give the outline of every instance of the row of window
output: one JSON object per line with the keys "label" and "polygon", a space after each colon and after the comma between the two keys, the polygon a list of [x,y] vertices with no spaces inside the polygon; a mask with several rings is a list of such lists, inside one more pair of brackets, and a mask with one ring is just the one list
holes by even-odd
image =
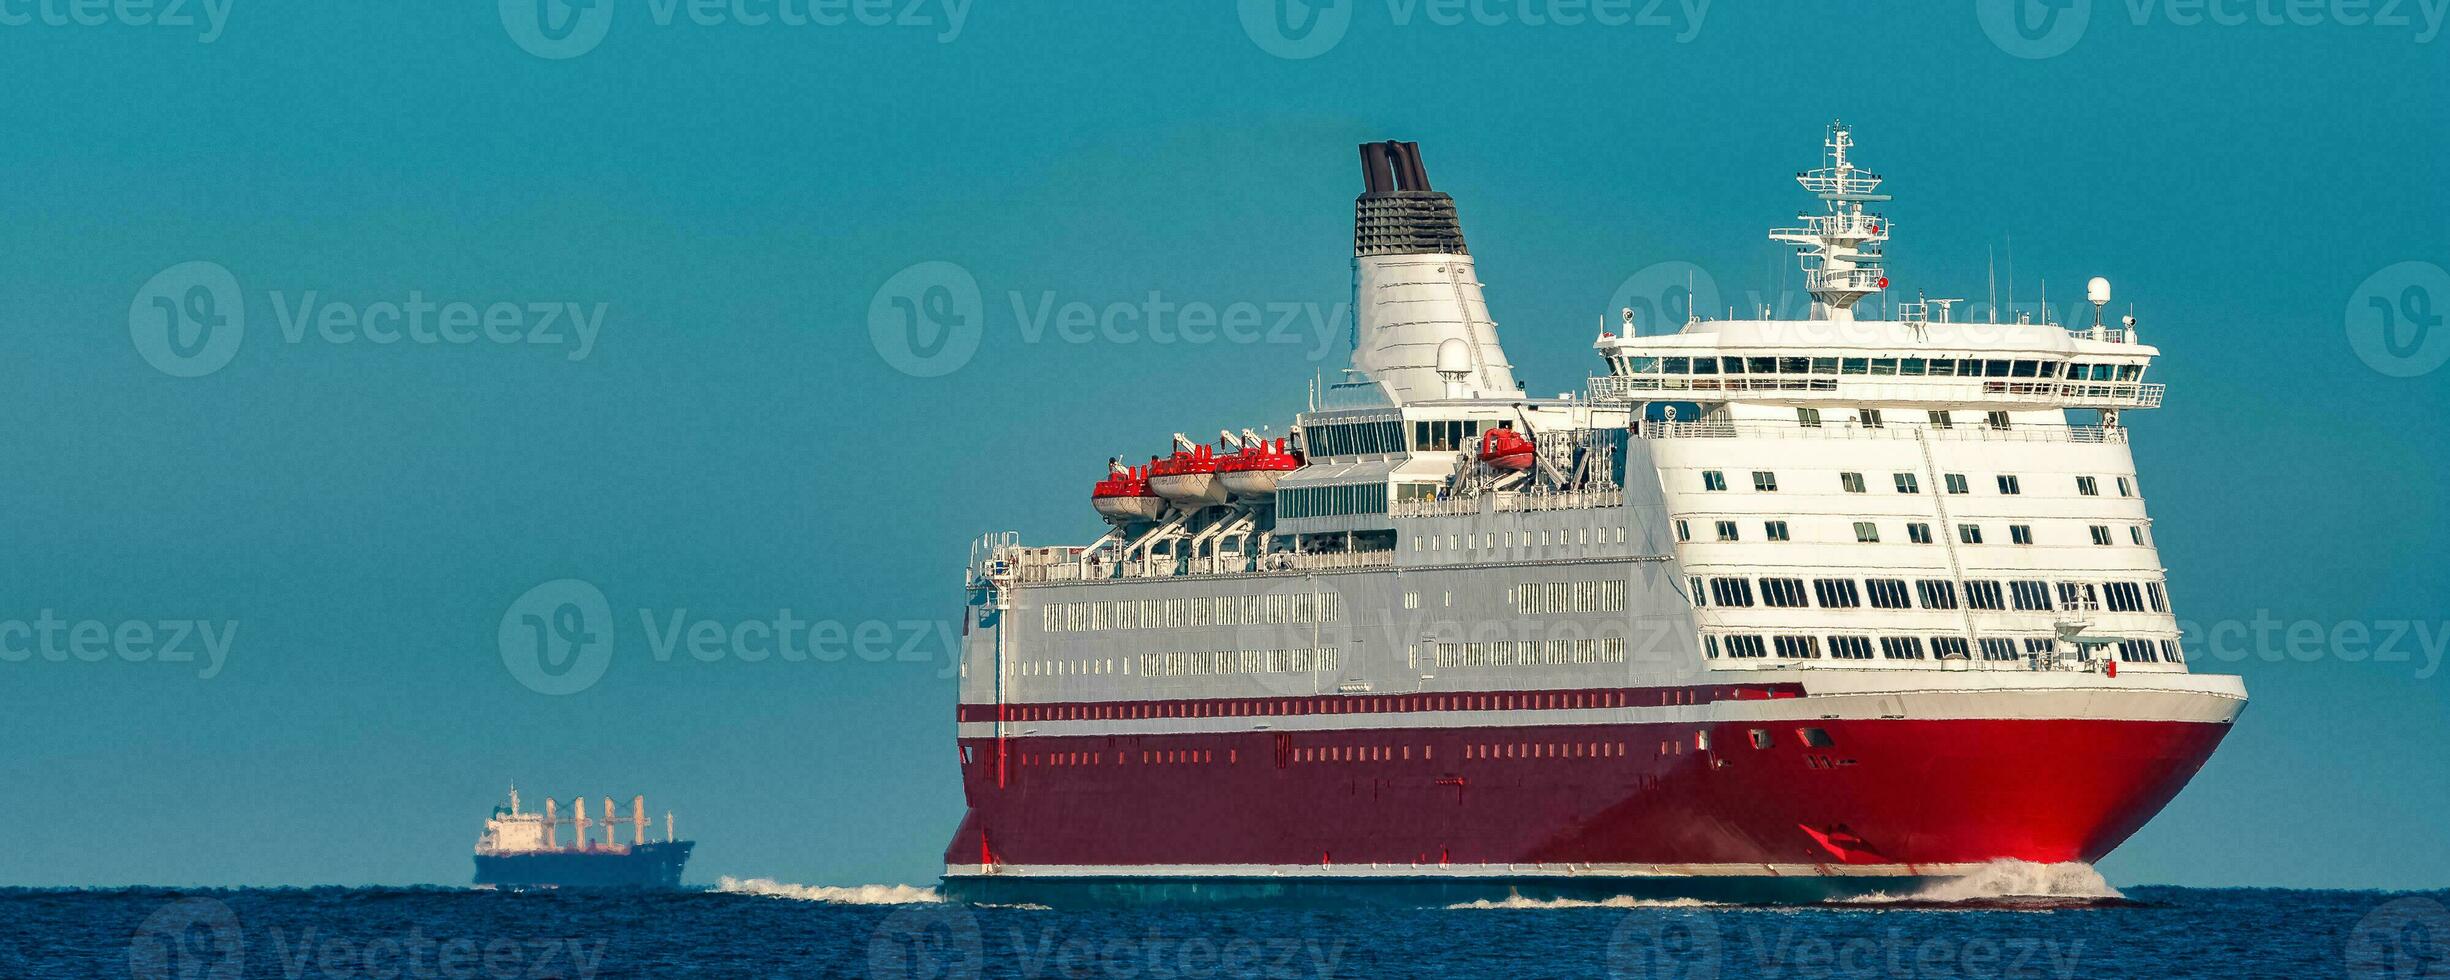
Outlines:
{"label": "row of window", "polygon": [[1050,603],[1042,610],[1042,626],[1046,632],[1064,632],[1257,625],[1302,625],[1338,622],[1342,598],[1336,593],[1270,593],[1254,595],[1230,595]]}
{"label": "row of window", "polygon": [[1302,432],[1303,447],[1307,455],[1317,457],[1402,453],[1406,451],[1402,420],[1382,420],[1365,422],[1323,424],[1306,427]]}
{"label": "row of window", "polygon": [[1304,673],[1318,671],[1334,671],[1340,658],[1335,648],[1307,648],[1270,650],[1148,653],[1137,655],[1141,675],[1147,677],[1176,677],[1248,674]]}
{"label": "row of window", "polygon": [[[1514,692],[1385,696],[1340,695],[1267,699],[1216,699],[1150,702],[1046,704],[1016,704],[1001,706],[1010,721],[1130,720],[1160,718],[1266,717],[1429,711],[1481,711],[1558,710],[1689,705],[1748,697],[1744,692],[1763,689],[1735,685],[1704,688],[1668,688],[1637,690]],[[964,706],[959,717],[966,722],[995,721],[997,705]]]}
{"label": "row of window", "polygon": [[2139,381],[2145,366],[2138,364],[2100,364],[2012,359],[1892,358],[1771,356],[1767,357],[1703,356],[1669,357],[1633,356],[1622,359],[1625,375],[1783,375],[2032,378],[2061,379],[2071,381]]}
{"label": "row of window", "polygon": [[1453,551],[1525,547],[1545,547],[1557,545],[1590,545],[1594,540],[1603,545],[1612,540],[1620,544],[1626,542],[1626,529],[1621,526],[1594,529],[1587,527],[1554,530],[1493,532],[1455,535],[1417,534],[1412,536],[1413,551]]}
{"label": "row of window", "polygon": [[1388,513],[1388,484],[1382,481],[1353,484],[1296,487],[1281,489],[1276,496],[1278,515],[1283,518],[1295,518]]}
{"label": "row of window", "polygon": [[[1868,661],[1876,658],[1887,660],[1968,660],[1977,650],[1983,660],[2010,661],[2052,653],[2057,647],[2057,639],[2045,637],[1996,637],[1930,636],[1900,635],[1793,635],[1705,634],[1702,639],[1706,658],[1815,660],[1827,657],[1834,660]],[[2118,642],[2117,657],[2125,662],[2183,663],[2183,652],[2175,639],[2137,639]]]}
{"label": "row of window", "polygon": [[[1430,644],[1431,662],[1436,668],[1481,668],[1554,666],[1623,663],[1626,657],[1626,640],[1620,637],[1472,642]],[[1419,647],[1415,646],[1411,654],[1412,666],[1416,669],[1422,666]]]}
{"label": "row of window", "polygon": [[1756,594],[1754,579],[1737,577],[1692,578],[1690,598],[1696,607],[1749,608],[1757,605],[1773,608],[1853,609],[1865,606],[1878,609],[1904,609],[2050,612],[2054,611],[2169,612],[2165,587],[2160,581],[2095,583],[2068,581],[2052,582],[2037,580],[2012,581],[1928,579],[1863,579],[1827,578],[1806,579],[1786,577],[1761,577]]}
{"label": "row of window", "polygon": [[1520,614],[1535,615],[1623,611],[1628,584],[1623,580],[1612,579],[1576,582],[1520,583],[1509,589],[1508,601]]}
{"label": "row of window", "polygon": [[[1787,519],[1765,520],[1763,526],[1764,540],[1772,542],[1791,542],[1791,528]],[[1979,545],[1986,543],[1984,526],[1976,522],[1957,525],[1957,539],[1960,544]],[[1880,543],[1881,535],[1879,523],[1871,521],[1852,522],[1857,543]],[[1718,542],[1740,542],[1743,536],[1737,520],[1716,520],[1714,530]],[[1932,544],[1935,540],[1930,523],[1909,521],[1906,525],[1909,542],[1917,544]],[[2115,545],[2116,537],[2110,524],[2087,525],[2089,541],[2096,546]],[[2010,543],[2020,545],[2036,545],[2036,537],[2032,524],[2008,525]],[[2127,537],[2134,546],[2148,546],[2151,540],[2142,524],[2129,524]],[[1683,543],[1692,541],[1692,530],[1688,519],[1677,519],[1674,525],[1678,540]]]}
{"label": "row of window", "polygon": [[[1892,474],[1892,485],[1900,494],[1918,494],[1922,492],[1918,473],[1897,472]],[[1780,489],[1776,471],[1751,471],[1751,483],[1756,492],[1775,492]],[[1701,474],[1702,489],[1709,492],[1724,492],[1730,487],[1725,472],[1717,470],[1703,470]],[[1841,488],[1845,493],[1867,493],[1867,483],[1863,473],[1849,471],[1839,473]],[[1945,492],[1956,495],[1969,494],[1971,483],[1964,473],[1943,474]],[[2000,495],[2022,495],[2020,476],[2003,474],[1995,476],[1995,485]],[[2099,484],[2094,476],[2076,476],[2074,482],[2078,495],[2099,496]],[[2130,476],[2115,477],[2118,497],[2135,496],[2135,486]]]}

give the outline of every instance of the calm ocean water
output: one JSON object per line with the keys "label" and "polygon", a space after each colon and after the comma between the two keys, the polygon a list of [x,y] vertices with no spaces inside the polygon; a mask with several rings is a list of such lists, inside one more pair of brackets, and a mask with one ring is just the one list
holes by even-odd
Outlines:
{"label": "calm ocean water", "polygon": [[1370,910],[1077,911],[949,906],[921,887],[821,888],[728,880],[718,890],[660,895],[513,894],[447,889],[0,891],[0,978],[229,978],[996,977],[1099,978],[1315,977],[1942,978],[2261,977],[2450,978],[2450,894],[2157,887],[2033,897],[1958,892],[1820,906],[1775,908],[1633,903]]}

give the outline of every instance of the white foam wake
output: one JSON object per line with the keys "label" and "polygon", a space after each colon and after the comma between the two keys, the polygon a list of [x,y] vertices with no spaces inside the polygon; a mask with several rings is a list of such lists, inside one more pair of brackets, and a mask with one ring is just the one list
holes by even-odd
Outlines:
{"label": "white foam wake", "polygon": [[765,878],[741,879],[724,876],[719,879],[715,890],[719,892],[760,896],[830,904],[863,905],[908,905],[941,903],[945,899],[932,888],[907,885],[810,886],[778,882]]}
{"label": "white foam wake", "polygon": [[2079,862],[2044,864],[2013,860],[1994,860],[1971,874],[1935,882],[1911,894],[1898,896],[1876,893],[1852,900],[1867,903],[1900,902],[1966,903],[1994,900],[2044,898],[2075,899],[2123,899],[2124,895],[2109,884],[2092,865]]}
{"label": "white foam wake", "polygon": [[1519,909],[1566,909],[1589,908],[1629,909],[1638,908],[1690,908],[1713,907],[1716,903],[1687,898],[1665,899],[1643,899],[1618,896],[1595,901],[1570,899],[1531,899],[1518,896],[1511,896],[1502,900],[1479,900],[1445,906],[1450,910]]}

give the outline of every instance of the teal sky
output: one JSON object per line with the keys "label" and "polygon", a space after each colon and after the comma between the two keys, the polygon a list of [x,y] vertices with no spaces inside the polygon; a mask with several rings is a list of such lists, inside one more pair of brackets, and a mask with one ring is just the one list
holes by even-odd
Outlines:
{"label": "teal sky", "polygon": [[[1455,194],[1510,354],[1535,392],[1579,387],[1596,322],[1695,267],[1729,305],[1793,294],[1792,260],[1762,237],[1810,202],[1791,184],[1835,116],[1855,125],[1862,163],[1889,176],[1900,293],[1981,297],[1990,253],[2025,306],[2047,293],[2064,318],[2088,275],[2108,276],[2163,357],[2169,407],[2127,417],[2181,618],[2249,625],[2234,662],[2199,651],[2196,668],[2244,673],[2255,703],[2186,794],[2104,865],[2113,882],[2408,887],[2450,883],[2450,710],[2446,427],[2450,296],[2450,47],[2424,3],[2394,26],[2217,2],[2218,21],[2142,0],[2065,0],[2054,29],[2017,33],[1996,4],[1667,3],[1655,22],[1557,24],[1551,4],[1429,2],[1349,0],[1308,34],[1281,37],[1231,4],[895,2],[893,23],[787,23],[808,6],[619,0],[541,30],[523,5],[192,0],[184,27],[10,0],[0,11],[0,372],[7,389],[0,486],[0,885],[463,883],[479,822],[513,779],[531,798],[644,794],[702,842],[690,873],[813,883],[928,882],[960,811],[941,623],[953,623],[967,541],[990,529],[1077,543],[1097,533],[1085,496],[1106,456],[1155,453],[1170,433],[1286,424],[1313,373],[1340,367],[1358,141],[1418,139],[1436,185]],[[531,594],[602,594],[612,642],[601,678],[523,683],[501,651],[522,644]],[[1146,304],[1252,310],[1270,329],[1242,340],[1062,333],[1063,310]],[[838,658],[757,660],[759,628],[790,611]],[[908,356],[908,310],[971,317],[933,359]],[[60,659],[5,655],[51,618]],[[243,329],[165,339],[165,316]],[[198,634],[155,654],[198,620],[227,645],[217,667]],[[2401,663],[2369,655],[2395,629]]]}

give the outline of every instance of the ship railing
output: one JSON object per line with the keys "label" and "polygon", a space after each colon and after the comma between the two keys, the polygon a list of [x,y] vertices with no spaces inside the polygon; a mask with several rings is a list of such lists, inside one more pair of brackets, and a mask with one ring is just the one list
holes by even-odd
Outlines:
{"label": "ship railing", "polygon": [[[1502,491],[1486,495],[1494,512],[1540,512],[1622,507],[1624,502],[1622,490],[1587,491],[1519,492]],[[1470,495],[1444,498],[1398,501],[1391,506],[1391,516],[1399,518],[1462,516],[1481,513],[1483,495]]]}
{"label": "ship railing", "polygon": [[1123,579],[1169,579],[1243,575],[1261,572],[1356,569],[1390,567],[1395,563],[1392,550],[1353,552],[1281,553],[1259,556],[1232,553],[1215,556],[1181,557],[1158,556],[1154,559],[1119,562],[1087,559],[1060,564],[1012,565],[1010,578],[1022,584],[1039,584],[1105,581]]}
{"label": "ship railing", "polygon": [[2030,426],[1995,429],[1977,422],[1940,428],[1915,424],[1868,426],[1852,423],[1828,423],[1818,426],[1804,426],[1788,423],[1711,422],[1671,422],[1643,421],[1634,434],[1642,438],[1729,438],[1913,440],[2051,443],[2125,443],[2129,437],[2126,428],[2096,425]]}

